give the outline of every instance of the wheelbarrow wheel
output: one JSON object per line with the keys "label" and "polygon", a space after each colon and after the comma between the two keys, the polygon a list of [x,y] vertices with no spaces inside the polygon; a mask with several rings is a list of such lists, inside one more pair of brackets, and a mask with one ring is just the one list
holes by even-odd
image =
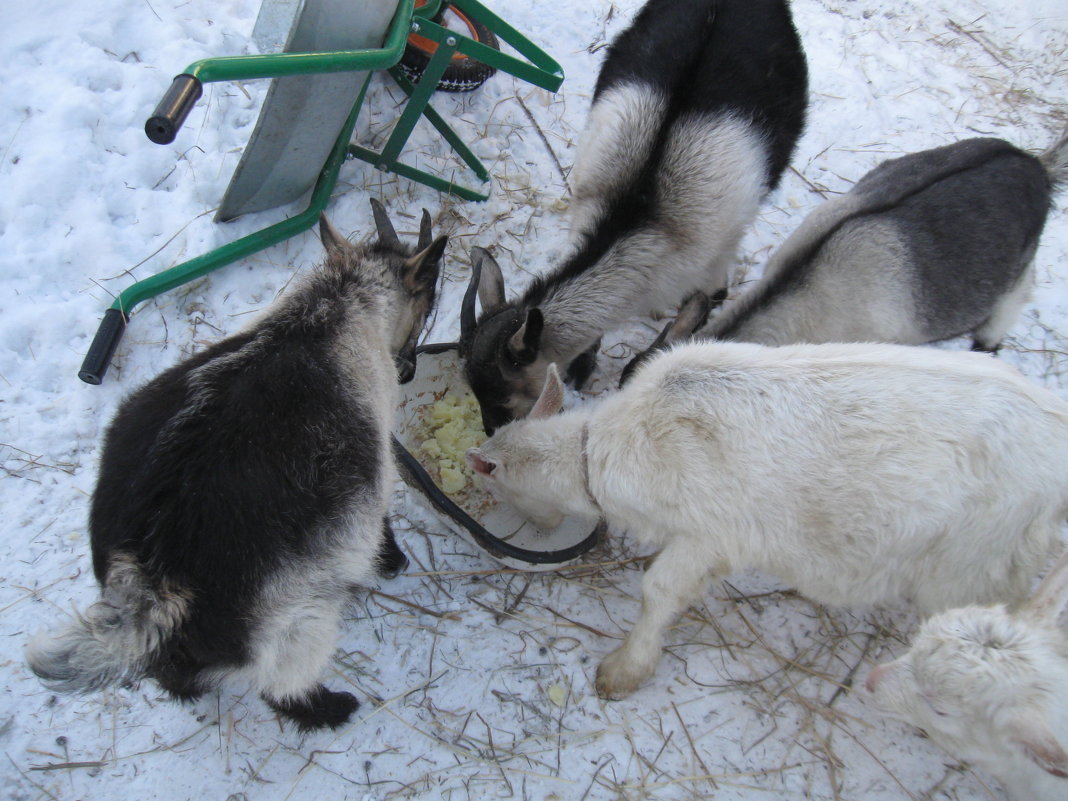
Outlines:
{"label": "wheelbarrow wheel", "polygon": [[[449,92],[463,92],[475,90],[496,72],[495,68],[460,53],[455,53],[437,85],[437,90]],[[499,50],[499,43],[495,34],[479,22],[453,7],[445,5],[435,20],[440,24],[462,32],[475,41]],[[412,33],[407,40],[405,51],[399,65],[407,78],[415,83],[424,71],[437,46],[434,41]]]}

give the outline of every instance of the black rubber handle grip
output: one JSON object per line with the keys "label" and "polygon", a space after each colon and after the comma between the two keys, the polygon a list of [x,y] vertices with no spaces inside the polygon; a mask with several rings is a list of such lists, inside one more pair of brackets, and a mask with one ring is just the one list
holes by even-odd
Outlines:
{"label": "black rubber handle grip", "polygon": [[202,85],[200,79],[188,74],[182,74],[175,77],[170,87],[145,125],[145,132],[149,139],[158,144],[169,144],[174,141],[179,130],[193,107],[202,94]]}
{"label": "black rubber handle grip", "polygon": [[125,331],[128,319],[119,309],[109,308],[105,313],[94,339],[86,355],[78,375],[81,380],[93,385],[101,384],[117,346]]}

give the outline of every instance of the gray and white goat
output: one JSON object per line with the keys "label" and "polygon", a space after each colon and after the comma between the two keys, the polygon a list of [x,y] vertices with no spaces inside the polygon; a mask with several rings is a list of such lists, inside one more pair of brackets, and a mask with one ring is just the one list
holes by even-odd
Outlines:
{"label": "gray and white goat", "polygon": [[1068,181],[1068,137],[1067,133],[1037,158],[998,138],[975,138],[889,160],[870,171],[848,193],[819,205],[771,258],[760,281],[706,324],[708,299],[697,293],[684,303],[678,318],[624,370],[623,380],[651,353],[686,338],[731,340],[771,344],[876,341],[918,345],[971,333],[975,350],[995,351],[1028,297],[1033,281],[1033,259],[1055,192]]}
{"label": "gray and white goat", "polygon": [[872,669],[865,685],[876,705],[919,728],[952,753],[981,767],[999,780],[1015,801],[1062,801],[1068,797],[1068,635],[1058,624],[1058,616],[1068,603],[1068,553],[1051,569],[1027,604],[1012,612],[1003,606],[954,608],[924,622],[907,653],[897,660]]}
{"label": "gray and white goat", "polygon": [[[540,392],[548,362],[566,365],[568,378],[579,387],[593,370],[600,336],[636,318],[675,306],[693,290],[725,291],[738,243],[757,212],[761,199],[777,185],[803,127],[807,98],[807,66],[786,0],[650,0],[611,46],[599,74],[592,105],[572,172],[572,252],[562,264],[533,282],[518,299],[507,303],[501,269],[484,250],[474,249],[472,278],[461,318],[461,351],[468,381],[480,403],[487,432],[528,411]],[[477,321],[474,310],[476,290],[483,310]]]}
{"label": "gray and white goat", "polygon": [[756,568],[775,575],[811,599],[828,604],[875,604],[908,598],[928,613],[970,603],[1018,602],[1026,597],[1032,579],[1061,545],[1061,526],[1068,514],[1068,404],[988,355],[881,344],[836,344],[771,347],[745,343],[711,342],[681,345],[649,361],[619,393],[559,414],[564,391],[554,365],[531,415],[499,430],[480,448],[468,450],[468,461],[493,494],[545,529],[557,525],[564,514],[603,520],[659,554],[643,578],[641,616],[621,647],[602,661],[597,672],[597,692],[610,699],[630,694],[655,671],[664,634],[676,615],[699,598],[709,576]]}
{"label": "gray and white goat", "polygon": [[28,665],[47,685],[62,691],[89,691],[147,676],[179,700],[195,698],[230,675],[248,682],[277,713],[304,729],[343,724],[359,704],[350,693],[328,691],[319,680],[335,646],[342,611],[352,588],[378,574],[396,574],[408,563],[392,536],[386,516],[395,474],[390,435],[398,396],[396,356],[403,374],[413,372],[414,344],[431,310],[445,237],[431,241],[429,215],[424,211],[417,254],[400,242],[381,205],[372,200],[379,232],[378,242],[353,246],[322,217],[319,230],[327,253],[325,264],[280,298],[259,322],[167,370],[124,400],[108,429],[90,515],[93,568],[103,596],[54,639],[39,635],[28,647]]}

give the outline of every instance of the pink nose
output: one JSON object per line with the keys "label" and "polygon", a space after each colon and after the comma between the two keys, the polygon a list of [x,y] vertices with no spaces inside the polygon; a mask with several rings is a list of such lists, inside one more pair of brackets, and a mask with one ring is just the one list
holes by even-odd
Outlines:
{"label": "pink nose", "polygon": [[866,679],[865,686],[868,692],[875,692],[876,687],[884,678],[889,669],[887,665],[881,664],[873,668]]}

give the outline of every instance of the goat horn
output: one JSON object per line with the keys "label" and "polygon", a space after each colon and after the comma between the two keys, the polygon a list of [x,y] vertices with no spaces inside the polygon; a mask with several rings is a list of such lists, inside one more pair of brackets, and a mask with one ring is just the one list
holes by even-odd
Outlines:
{"label": "goat horn", "polygon": [[432,221],[429,212],[424,208],[422,211],[422,216],[420,226],[419,236],[417,244],[417,249],[421,252],[430,246],[433,238],[432,233]]}
{"label": "goat horn", "polygon": [[371,198],[370,201],[374,218],[378,233],[379,241],[383,244],[399,248],[401,245],[400,241],[383,205],[376,198]]}
{"label": "goat horn", "polygon": [[472,271],[470,281],[463,298],[460,311],[461,338],[460,340],[462,347],[469,343],[475,332],[476,324],[475,303],[481,276],[482,260],[486,252],[483,248],[475,246],[471,249],[472,261]]}
{"label": "goat horn", "polygon": [[509,339],[507,345],[508,352],[517,363],[521,365],[532,364],[537,357],[544,321],[542,313],[537,307],[527,310],[525,319],[520,327]]}

